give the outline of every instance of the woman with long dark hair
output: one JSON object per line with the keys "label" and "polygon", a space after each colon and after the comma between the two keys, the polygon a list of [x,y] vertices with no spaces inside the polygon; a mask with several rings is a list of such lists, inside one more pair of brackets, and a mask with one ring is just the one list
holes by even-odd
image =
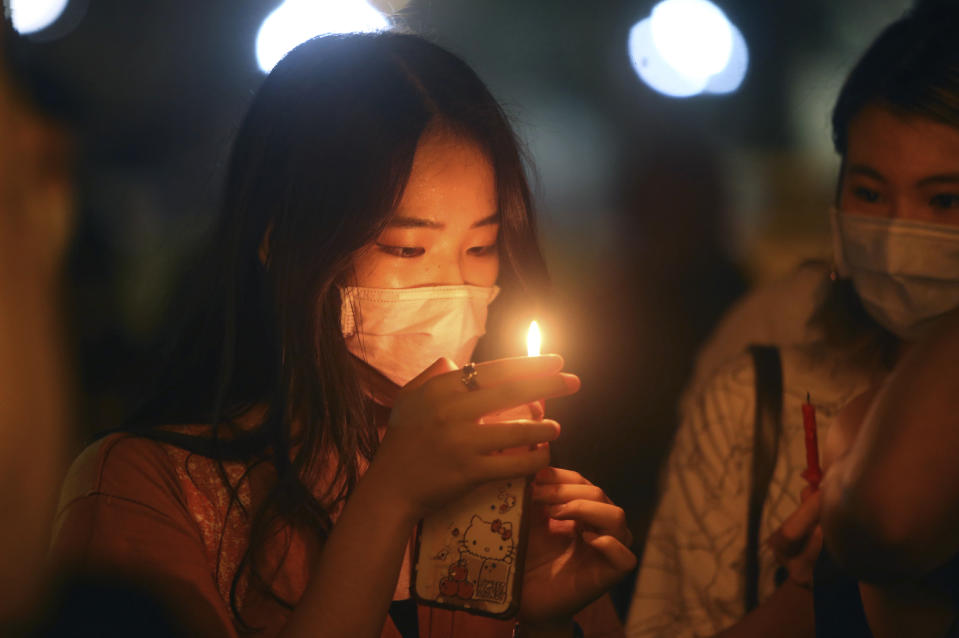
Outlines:
{"label": "woman with long dark hair", "polygon": [[[580,383],[554,354],[470,363],[473,349],[485,330],[487,307],[502,287],[502,303],[535,304],[547,282],[520,154],[507,119],[477,76],[458,57],[413,35],[381,33],[320,37],[296,47],[272,71],[255,97],[235,140],[220,217],[199,268],[180,332],[154,394],[122,433],[110,435],[82,453],[68,475],[55,532],[54,554],[62,560],[130,579],[150,589],[196,635],[229,636],[247,632],[262,636],[511,635],[513,623],[430,608],[410,609],[394,602],[409,598],[409,543],[416,521],[484,481],[535,474],[535,506],[517,630],[521,635],[568,636],[579,630],[572,617],[603,594],[634,562],[622,511],[575,472],[548,468],[548,442],[559,435],[559,424],[542,417],[542,399],[575,393]],[[620,631],[606,598],[577,617],[590,636]],[[501,416],[525,408],[524,419]]]}
{"label": "woman with long dark hair", "polygon": [[[899,456],[856,454],[855,468],[841,461],[878,389],[892,375],[902,377],[903,353],[927,338],[934,324],[959,307],[959,80],[959,5],[953,0],[923,0],[879,35],[852,70],[841,90],[833,112],[833,140],[842,161],[832,219],[836,264],[821,269],[816,304],[806,298],[790,299],[798,308],[810,307],[809,334],[777,349],[773,364],[762,367],[758,349],[730,360],[689,395],[665,476],[664,492],[648,537],[628,625],[630,636],[780,636],[869,634],[865,627],[835,631],[837,614],[822,606],[824,578],[813,579],[813,566],[824,538],[818,519],[824,498],[831,495],[832,525],[826,538],[840,543],[840,562],[862,562],[866,554],[882,564],[881,552],[869,552],[863,520],[883,509],[881,488],[889,498],[890,517],[877,516],[873,522],[896,518],[911,532],[933,520],[901,506],[906,499],[918,507],[923,453],[937,444],[927,437],[918,449],[899,446]],[[802,408],[808,396],[815,406],[823,458],[825,491],[811,490],[802,476],[807,464]],[[870,618],[874,630],[894,631],[892,614]],[[872,528],[874,547],[889,547],[888,529]],[[794,310],[763,307],[767,321]],[[940,542],[932,552],[940,560],[948,558],[950,546]],[[950,614],[927,618],[943,632]],[[909,458],[916,477],[897,476],[905,467]],[[889,432],[895,419],[875,416]],[[915,623],[914,632],[886,635],[925,635]],[[869,505],[856,502],[857,495],[869,495]],[[815,623],[813,587],[817,588]],[[840,480],[847,490],[832,488]],[[755,470],[766,464],[768,475]]]}

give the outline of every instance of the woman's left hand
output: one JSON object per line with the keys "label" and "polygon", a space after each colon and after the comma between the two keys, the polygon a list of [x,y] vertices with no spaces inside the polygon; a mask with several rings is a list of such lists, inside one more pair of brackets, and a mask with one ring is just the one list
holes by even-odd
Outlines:
{"label": "woman's left hand", "polygon": [[822,549],[822,531],[819,525],[822,498],[821,491],[807,487],[803,491],[800,505],[769,538],[766,542],[773,551],[777,563],[786,569],[790,580],[804,588],[811,589],[813,582],[813,573],[816,561]]}
{"label": "woman's left hand", "polygon": [[520,619],[531,624],[549,624],[565,621],[591,602],[598,598],[636,566],[636,557],[629,548],[633,539],[627,526],[624,511],[612,503],[603,491],[574,471],[548,467],[537,473],[534,481],[529,541],[525,565]]}

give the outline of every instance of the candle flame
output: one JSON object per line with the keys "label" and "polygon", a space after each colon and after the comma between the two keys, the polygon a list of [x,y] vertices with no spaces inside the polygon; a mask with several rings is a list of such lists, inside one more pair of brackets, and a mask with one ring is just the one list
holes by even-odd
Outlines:
{"label": "candle flame", "polygon": [[538,324],[534,319],[530,325],[527,336],[527,346],[528,356],[536,356],[540,355],[541,343],[541,334]]}

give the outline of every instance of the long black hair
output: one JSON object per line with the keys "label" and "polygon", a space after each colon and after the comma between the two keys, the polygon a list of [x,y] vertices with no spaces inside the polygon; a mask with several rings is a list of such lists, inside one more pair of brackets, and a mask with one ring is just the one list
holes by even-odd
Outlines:
{"label": "long black hair", "polygon": [[[900,19],[888,26],[869,47],[849,74],[840,92],[832,114],[833,143],[842,160],[836,205],[844,176],[850,122],[867,106],[876,105],[905,116],[924,117],[959,129],[959,0],[921,0]],[[812,318],[813,324],[820,327],[828,345],[851,348],[864,358],[890,367],[895,360],[899,339],[880,326],[868,315],[850,280],[835,277],[826,287],[821,305]]]}
{"label": "long black hair", "polygon": [[[244,573],[263,586],[256,565],[268,533],[278,523],[311,530],[322,542],[332,526],[330,513],[349,496],[378,443],[369,401],[365,397],[342,336],[340,287],[349,281],[354,254],[378,236],[403,194],[419,139],[436,129],[470,140],[485,152],[494,170],[500,220],[500,287],[530,295],[546,284],[545,266],[537,244],[531,199],[519,146],[505,115],[477,75],[457,56],[417,36],[385,33],[320,36],[297,47],[275,66],[254,98],[235,139],[220,215],[203,254],[186,316],[153,395],[130,421],[129,429],[215,459],[233,507],[243,508],[223,466],[225,461],[272,464],[277,478],[266,500],[251,516],[251,538],[231,588],[230,605],[242,627],[236,584]],[[331,469],[316,466],[333,458],[337,464],[324,493],[313,495],[318,475]],[[167,425],[209,423],[208,436],[188,436]],[[254,428],[235,424],[255,406],[266,409]],[[267,595],[290,607],[267,587]]]}

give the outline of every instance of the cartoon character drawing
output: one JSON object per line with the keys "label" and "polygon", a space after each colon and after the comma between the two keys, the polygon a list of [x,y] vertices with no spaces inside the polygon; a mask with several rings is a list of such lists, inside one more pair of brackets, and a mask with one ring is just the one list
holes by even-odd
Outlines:
{"label": "cartoon character drawing", "polygon": [[444,561],[449,557],[452,552],[451,543],[453,543],[460,534],[459,528],[455,526],[455,523],[450,523],[449,528],[449,533],[452,538],[447,539],[447,544],[443,545],[431,558],[435,561]]}
{"label": "cartoon character drawing", "polygon": [[466,581],[474,585],[472,595],[474,599],[500,603],[506,600],[510,573],[512,566],[515,547],[512,523],[499,520],[487,521],[477,515],[473,515],[460,543],[460,563],[466,568]]}
{"label": "cartoon character drawing", "polygon": [[506,600],[509,578],[510,566],[499,561],[488,560],[483,562],[480,570],[475,597],[479,599],[488,600],[495,602],[502,602]]}
{"label": "cartoon character drawing", "polygon": [[499,513],[504,514],[511,510],[516,504],[516,497],[508,492],[503,488],[498,492],[497,498],[502,501],[499,507]]}
{"label": "cartoon character drawing", "polygon": [[467,580],[467,570],[465,562],[461,560],[450,565],[448,571],[448,575],[441,580],[439,585],[441,594],[449,598],[454,598],[456,597],[468,600],[473,597],[474,587],[473,583]]}

